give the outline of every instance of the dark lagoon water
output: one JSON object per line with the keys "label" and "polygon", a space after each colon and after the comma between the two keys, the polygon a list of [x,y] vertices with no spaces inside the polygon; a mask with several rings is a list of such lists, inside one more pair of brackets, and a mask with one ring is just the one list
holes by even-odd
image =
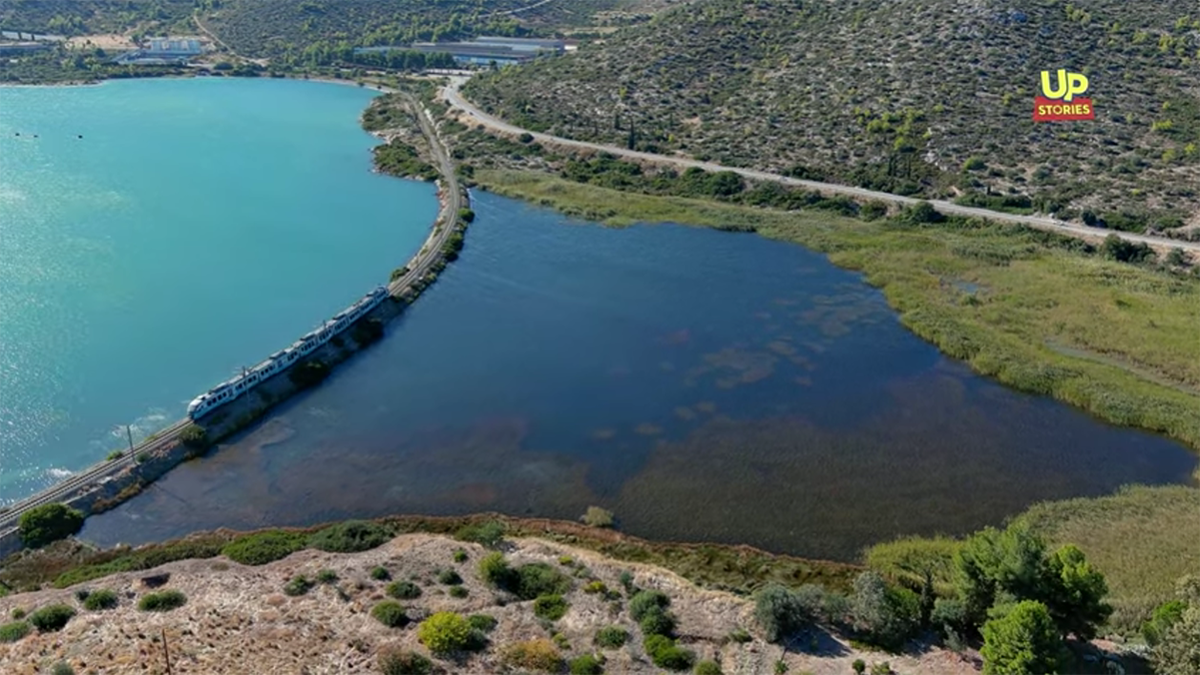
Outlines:
{"label": "dark lagoon water", "polygon": [[903,533],[960,533],[999,521],[1038,500],[1109,492],[1123,483],[1186,482],[1197,461],[1185,448],[1156,436],[1112,427],[1053,401],[1019,394],[975,376],[902,328],[878,291],[801,247],[752,236],[675,225],[606,229],[488,194],[475,194],[477,216],[464,253],[380,343],[340,369],[325,385],[282,406],[264,422],[202,460],[185,464],[134,500],[88,521],[83,537],[102,544],[147,542],[218,527],[252,528],[392,513],[454,514],[486,510],[574,519],[593,503],[614,510],[624,531],[651,538],[737,542],[808,556],[851,558],[866,544]]}

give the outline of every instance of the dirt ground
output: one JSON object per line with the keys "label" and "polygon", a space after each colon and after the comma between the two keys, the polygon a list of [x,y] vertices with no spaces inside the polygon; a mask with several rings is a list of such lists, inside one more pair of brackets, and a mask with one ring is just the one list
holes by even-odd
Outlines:
{"label": "dirt ground", "polygon": [[[265,566],[247,567],[223,558],[174,562],[151,571],[124,573],[80,585],[92,589],[108,588],[118,592],[119,606],[107,611],[87,611],[75,597],[76,588],[42,591],[0,598],[0,621],[7,621],[15,609],[30,611],[56,602],[71,605],[79,612],[60,633],[32,634],[12,644],[0,645],[0,672],[10,675],[41,675],[63,660],[81,675],[154,674],[166,672],[162,637],[165,633],[174,675],[308,675],[378,673],[375,655],[381,646],[398,645],[425,652],[417,639],[416,622],[436,611],[491,614],[499,621],[486,651],[457,661],[434,660],[447,673],[506,673],[498,653],[505,644],[562,633],[570,647],[562,652],[566,658],[599,651],[592,639],[599,627],[622,625],[633,636],[623,648],[604,651],[606,673],[659,673],[642,651],[640,631],[620,603],[583,591],[584,581],[575,581],[568,612],[547,631],[533,614],[531,602],[497,603],[498,596],[478,578],[477,565],[485,549],[436,535],[404,535],[378,548],[357,554],[331,554],[307,549]],[[593,552],[531,539],[509,541],[505,554],[512,565],[543,561],[579,578],[593,576],[618,591],[622,571],[631,571],[638,587],[660,589],[672,598],[670,610],[678,616],[679,644],[703,659],[718,660],[725,674],[770,675],[782,650],[757,636],[743,644],[725,639],[739,627],[756,634],[750,602],[734,595],[702,589],[664,569],[608,560]],[[978,655],[961,656],[939,649],[905,657],[858,651],[839,638],[823,632],[804,652],[783,654],[790,674],[846,675],[857,657],[871,665],[885,660],[901,675],[954,675],[978,672]],[[387,582],[369,577],[374,566],[387,567],[393,579],[411,579],[424,590],[418,599],[401,601],[413,622],[403,628],[387,628],[369,615],[372,607],[384,598]],[[178,589],[188,597],[185,606],[166,613],[137,611],[137,598],[149,591],[143,578],[169,573],[164,589]],[[300,573],[312,580],[324,568],[337,572],[337,582],[317,585],[305,595],[290,598],[281,591],[286,581]],[[439,570],[458,570],[469,595],[453,599],[436,579]],[[462,548],[470,558],[455,564],[454,552]]]}
{"label": "dirt ground", "polygon": [[67,40],[67,45],[73,48],[91,49],[99,48],[107,50],[111,49],[115,50],[132,49],[137,46],[126,36],[114,34],[98,34],[96,35],[91,35],[72,37]]}

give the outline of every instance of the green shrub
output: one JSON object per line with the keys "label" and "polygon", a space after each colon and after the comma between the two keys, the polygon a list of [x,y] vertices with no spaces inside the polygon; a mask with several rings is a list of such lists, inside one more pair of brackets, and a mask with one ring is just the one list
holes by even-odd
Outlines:
{"label": "green shrub", "polygon": [[853,612],[855,626],[870,643],[889,649],[899,649],[907,639],[918,628],[920,619],[920,601],[915,593],[905,588],[890,588],[879,574],[873,571],[867,571],[859,575],[854,582]]}
{"label": "green shrub", "polygon": [[484,522],[465,526],[456,532],[455,537],[460,540],[477,543],[489,548],[495,548],[503,539],[505,529],[502,523],[495,521]]}
{"label": "green shrub", "polygon": [[697,663],[694,672],[697,675],[723,675],[723,672],[719,664],[711,660],[705,660]]}
{"label": "green shrub", "polygon": [[386,648],[380,651],[378,658],[379,669],[382,675],[430,675],[433,670],[433,663],[427,658],[419,653],[407,650],[392,648]]}
{"label": "green shrub", "polygon": [[586,585],[583,590],[588,594],[608,594],[608,589],[604,582],[597,580],[593,580]]}
{"label": "green shrub", "polygon": [[523,600],[532,600],[544,595],[562,594],[568,592],[571,587],[571,580],[558,570],[545,563],[528,563],[516,569],[515,588],[509,588]]}
{"label": "green shrub", "polygon": [[611,528],[614,523],[614,515],[612,512],[596,506],[589,506],[586,512],[580,520],[589,526],[600,528]]}
{"label": "green shrub", "polygon": [[84,602],[84,606],[87,610],[96,611],[111,609],[116,607],[118,603],[118,597],[116,593],[109,589],[100,589],[89,594],[87,598]]}
{"label": "green shrub", "polygon": [[164,612],[172,610],[182,606],[186,603],[186,596],[180,591],[171,589],[159,592],[146,594],[139,599],[138,605],[138,609],[144,611],[151,611]]}
{"label": "green shrub", "polygon": [[459,599],[468,597],[469,591],[464,586],[456,585],[450,588],[448,592],[451,597]]}
{"label": "green shrub", "polygon": [[630,636],[626,630],[617,626],[607,626],[596,632],[595,639],[595,643],[602,648],[615,649],[622,647],[628,640]]}
{"label": "green shrub", "polygon": [[852,664],[852,668],[857,675],[861,675],[865,672],[866,668],[865,662],[861,659],[856,659]]}
{"label": "green shrub", "polygon": [[1027,600],[1013,605],[1006,611],[985,623],[982,629],[984,641],[980,653],[984,660],[984,673],[988,675],[1006,675],[1012,673],[1057,673],[1064,664],[1065,649],[1056,626],[1047,609],[1042,603]]}
{"label": "green shrub", "polygon": [[602,660],[591,654],[585,654],[571,660],[568,665],[571,675],[599,675],[604,672]]}
{"label": "green shrub", "polygon": [[382,545],[391,539],[387,530],[382,526],[376,523],[368,521],[348,521],[330,526],[313,534],[309,542],[310,546],[326,552],[351,553],[366,551]]}
{"label": "green shrub", "polygon": [[467,620],[457,613],[449,612],[439,612],[434,614],[421,623],[418,628],[418,636],[421,642],[429,649],[436,654],[447,654],[462,650],[468,645],[471,635],[471,627]]}
{"label": "green shrub", "polygon": [[325,584],[332,584],[338,580],[338,575],[333,570],[327,569],[321,569],[317,575],[317,582]]}
{"label": "green shrub", "polygon": [[305,595],[315,584],[305,576],[300,575],[293,578],[285,584],[283,590],[286,595],[291,596],[298,596]]}
{"label": "green shrub", "polygon": [[565,614],[568,608],[568,602],[560,595],[555,594],[541,596],[536,599],[534,603],[534,613],[537,617],[551,621],[556,621],[562,618]]}
{"label": "green shrub", "polygon": [[515,585],[515,573],[500,552],[490,552],[480,560],[478,567],[481,579],[486,583],[497,588],[504,589]]}
{"label": "green shrub", "polygon": [[387,569],[381,566],[376,566],[370,571],[370,575],[373,579],[382,581],[390,579],[391,576]]}
{"label": "green shrub", "polygon": [[402,627],[407,624],[409,620],[402,605],[393,600],[385,600],[375,605],[371,612],[371,616],[386,626],[394,628]]}
{"label": "green shrub", "polygon": [[183,429],[179,437],[183,444],[196,449],[203,449],[207,447],[207,435],[206,430],[193,423]]}
{"label": "green shrub", "polygon": [[462,549],[455,550],[453,555],[453,559],[455,563],[462,563],[468,560],[468,555],[466,551]]}
{"label": "green shrub", "polygon": [[82,512],[60,503],[52,503],[34,507],[20,516],[19,523],[19,535],[24,545],[30,548],[41,548],[53,542],[77,534],[83,525],[84,517]]}
{"label": "green shrub", "polygon": [[58,662],[51,668],[51,675],[76,675],[74,668],[67,663],[63,662]]}
{"label": "green shrub", "polygon": [[14,621],[18,621],[23,619],[26,617],[27,613],[25,609],[18,607],[13,609],[11,613],[11,617]]}
{"label": "green shrub", "polygon": [[454,569],[447,569],[439,573],[438,578],[439,583],[446,585],[457,585],[462,583],[462,578]]}
{"label": "green shrub", "polygon": [[799,595],[780,585],[771,583],[755,594],[755,619],[764,631],[766,639],[770,642],[777,642],[788,638],[813,621],[812,610],[808,603],[802,601]]}
{"label": "green shrub", "polygon": [[62,629],[77,612],[69,605],[58,604],[41,608],[29,615],[28,620],[40,633],[56,632]]}
{"label": "green shrub", "polygon": [[414,599],[421,596],[422,592],[419,586],[409,581],[402,580],[390,583],[386,589],[387,595],[399,599]]}
{"label": "green shrub", "polygon": [[554,673],[562,668],[563,660],[557,647],[549,640],[544,638],[510,644],[501,650],[501,658],[504,663],[511,667]]}
{"label": "green shrub", "polygon": [[651,607],[642,616],[639,625],[644,635],[659,635],[670,636],[675,628],[676,622],[673,615],[666,610],[656,607]]}
{"label": "green shrub", "polygon": [[270,530],[242,536],[221,548],[221,554],[239,563],[254,566],[262,565],[282,559],[295,552],[305,548],[307,536],[301,533],[278,530]]}
{"label": "green shrub", "polygon": [[0,643],[10,643],[18,641],[28,635],[32,629],[29,623],[25,621],[16,621],[0,626]]}
{"label": "green shrub", "polygon": [[669,597],[659,591],[645,590],[636,593],[631,599],[629,605],[629,611],[632,618],[639,623],[645,615],[654,609],[666,609],[670,603]]}
{"label": "green shrub", "polygon": [[468,617],[468,622],[472,629],[484,632],[491,632],[496,627],[498,623],[497,619],[493,616],[485,614],[475,614]]}
{"label": "green shrub", "polygon": [[1174,599],[1156,607],[1153,612],[1150,620],[1143,623],[1140,631],[1147,644],[1153,647],[1160,642],[1162,637],[1170,627],[1179,621],[1187,607],[1187,603],[1179,599]]}
{"label": "green shrub", "polygon": [[678,647],[672,639],[658,634],[647,636],[644,640],[643,645],[646,652],[651,658],[655,665],[669,670],[678,671],[687,670],[691,668],[695,660],[695,655],[690,651]]}
{"label": "green shrub", "polygon": [[[885,661],[872,664],[871,669],[871,675],[892,675],[893,672],[889,662]],[[1020,675],[1024,675],[1023,671]]]}

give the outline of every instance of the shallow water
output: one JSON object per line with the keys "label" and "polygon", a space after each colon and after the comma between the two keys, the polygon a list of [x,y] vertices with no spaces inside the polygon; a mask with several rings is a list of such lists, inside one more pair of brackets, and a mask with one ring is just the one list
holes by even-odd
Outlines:
{"label": "shallow water", "polygon": [[0,87],[0,504],[17,500],[126,444],[124,425],[131,424],[135,440],[182,417],[188,399],[295,339],[381,282],[420,247],[437,209],[433,186],[372,175],[369,149],[378,142],[360,129],[356,119],[374,94],[357,88],[297,81],[214,79],[116,81],[89,87]]}
{"label": "shallow water", "polygon": [[184,465],[128,503],[88,521],[83,537],[105,544],[159,540],[199,529],[307,524],[340,518],[398,513],[451,514],[491,510],[575,519],[592,503],[614,510],[623,531],[651,538],[737,542],[809,556],[851,558],[866,544],[902,533],[959,533],[999,521],[1038,500],[1109,492],[1123,483],[1186,482],[1197,460],[1185,448],[1156,436],[1112,427],[1053,401],[1015,393],[975,376],[904,329],[876,289],[801,247],[752,236],[675,225],[606,229],[488,194],[474,194],[475,220],[462,255],[377,345],[337,370],[325,385],[284,405],[261,424],[202,460]]}

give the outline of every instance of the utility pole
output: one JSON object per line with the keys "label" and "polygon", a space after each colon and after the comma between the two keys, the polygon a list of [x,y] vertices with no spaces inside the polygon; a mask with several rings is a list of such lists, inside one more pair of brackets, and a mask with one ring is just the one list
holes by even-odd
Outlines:
{"label": "utility pole", "polygon": [[129,445],[129,452],[132,457],[134,450],[133,440],[132,442],[131,426],[126,424],[127,437]]}
{"label": "utility pole", "polygon": [[164,655],[166,663],[167,674],[171,675],[172,672],[166,635],[164,627],[162,630],[162,635],[164,651]]}

